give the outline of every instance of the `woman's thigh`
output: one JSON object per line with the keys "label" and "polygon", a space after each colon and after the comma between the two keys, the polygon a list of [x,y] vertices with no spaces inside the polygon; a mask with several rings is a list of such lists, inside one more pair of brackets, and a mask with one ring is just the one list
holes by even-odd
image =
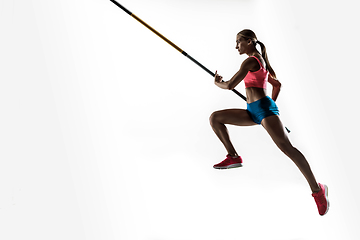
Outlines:
{"label": "woman's thigh", "polygon": [[251,118],[248,113],[247,110],[243,109],[225,109],[227,110],[222,110],[214,112],[211,116],[210,119],[212,121],[216,121],[225,124],[229,124],[239,126],[248,126],[257,125]]}
{"label": "woman's thigh", "polygon": [[261,123],[262,125],[267,131],[275,143],[281,150],[286,151],[287,151],[292,148],[292,144],[290,142],[288,138],[288,136],[282,123],[278,115],[273,115],[263,119]]}

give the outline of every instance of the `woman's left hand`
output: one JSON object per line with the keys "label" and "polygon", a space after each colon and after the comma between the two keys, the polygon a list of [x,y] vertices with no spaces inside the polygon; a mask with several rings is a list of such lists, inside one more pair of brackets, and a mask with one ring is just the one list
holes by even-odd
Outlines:
{"label": "woman's left hand", "polygon": [[215,78],[214,76],[215,80],[215,83],[219,83],[222,82],[223,77],[217,74],[217,70],[215,73]]}

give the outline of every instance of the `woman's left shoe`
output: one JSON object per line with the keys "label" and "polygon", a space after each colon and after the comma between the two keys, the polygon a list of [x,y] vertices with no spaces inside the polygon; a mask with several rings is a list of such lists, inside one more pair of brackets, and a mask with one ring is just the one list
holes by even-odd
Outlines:
{"label": "woman's left shoe", "polygon": [[233,157],[229,155],[227,155],[226,159],[220,163],[213,166],[216,169],[229,169],[231,168],[242,167],[242,158],[240,156],[236,157]]}

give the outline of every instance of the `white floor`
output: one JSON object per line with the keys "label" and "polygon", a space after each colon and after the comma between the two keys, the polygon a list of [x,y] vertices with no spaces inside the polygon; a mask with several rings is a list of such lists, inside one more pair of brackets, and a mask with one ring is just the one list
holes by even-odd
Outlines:
{"label": "white floor", "polygon": [[[346,1],[338,4],[321,1],[308,10],[309,1],[290,4],[286,1],[207,1],[165,1],[123,0],[123,4],[181,47],[200,62],[229,79],[245,57],[236,55],[234,36],[243,28],[254,28],[268,49],[269,58],[283,86],[278,102],[284,124],[293,131],[288,135],[294,145],[306,156],[318,181],[328,185],[331,206],[327,215],[319,216],[307,183],[293,163],[278,150],[261,126],[245,128],[229,126],[230,135],[244,161],[242,169],[216,170],[211,167],[224,159],[226,153],[208,123],[209,116],[215,110],[235,107],[246,108],[245,102],[232,93],[216,88],[210,76],[108,1],[68,1],[54,2],[40,1],[4,2],[0,10],[2,29],[0,88],[0,240],[38,239],[115,240],[221,240],[243,239],[300,240],[304,239],[359,240],[359,210],[358,173],[359,163],[357,138],[360,133],[356,118],[358,82],[356,72],[359,36],[353,33],[359,15],[350,14],[356,8]],[[257,22],[248,20],[258,9],[264,16]],[[322,19],[317,16],[325,3],[328,11],[321,11]],[[266,15],[268,28],[262,27]],[[244,93],[242,84],[237,89]]]}

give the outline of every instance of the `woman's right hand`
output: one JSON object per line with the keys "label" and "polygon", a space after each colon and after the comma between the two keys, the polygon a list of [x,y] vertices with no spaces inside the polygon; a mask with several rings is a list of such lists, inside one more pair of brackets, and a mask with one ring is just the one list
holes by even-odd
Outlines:
{"label": "woman's right hand", "polygon": [[215,83],[219,83],[222,82],[223,77],[217,74],[217,70],[216,69],[214,80],[215,78]]}

